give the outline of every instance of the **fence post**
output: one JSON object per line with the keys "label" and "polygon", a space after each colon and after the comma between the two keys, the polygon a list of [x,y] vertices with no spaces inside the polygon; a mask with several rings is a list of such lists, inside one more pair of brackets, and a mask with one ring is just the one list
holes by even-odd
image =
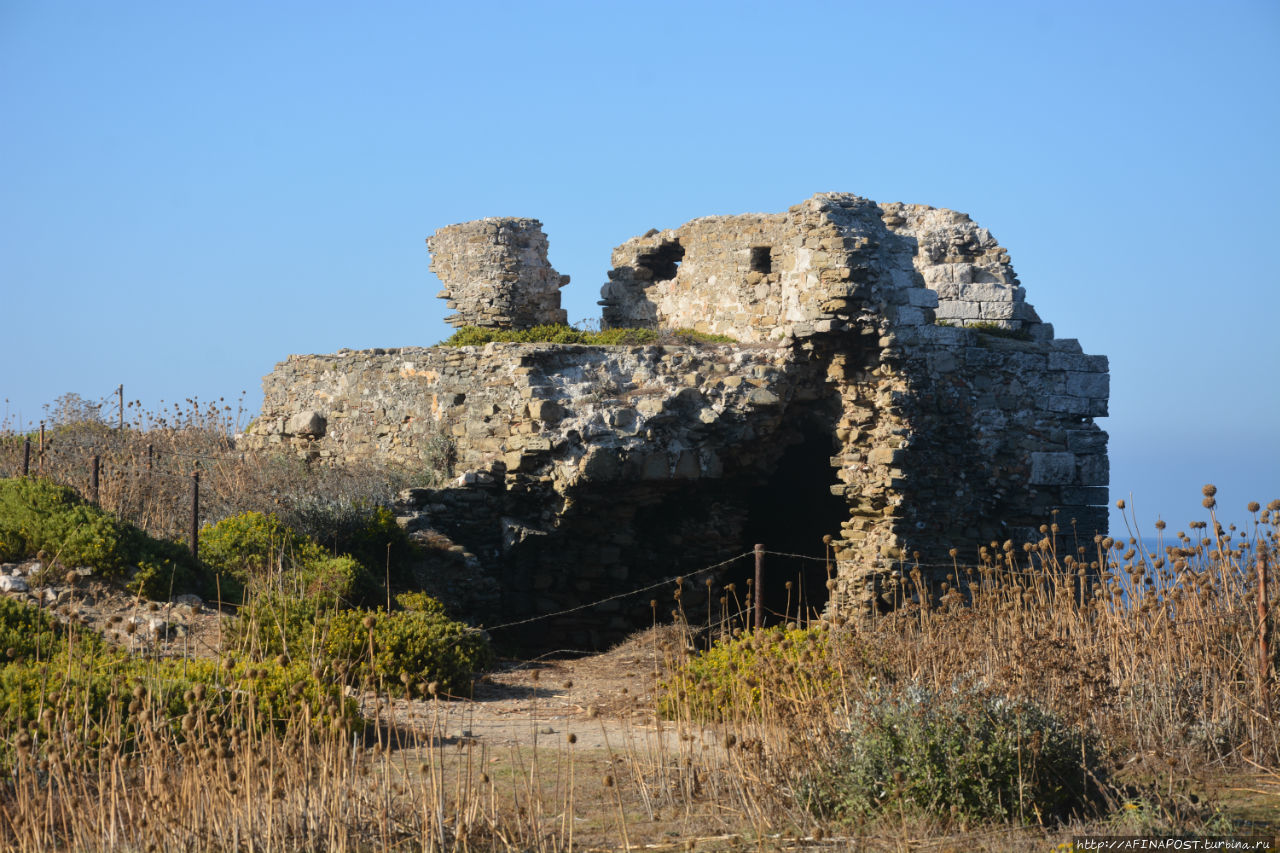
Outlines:
{"label": "fence post", "polygon": [[124,424],[124,413],[123,390],[123,386],[122,384],[117,388],[118,400],[118,429],[122,431]]}
{"label": "fence post", "polygon": [[91,465],[91,473],[90,486],[91,502],[95,505],[99,505],[99,492],[100,456],[96,454],[92,456]]}
{"label": "fence post", "polygon": [[199,481],[200,477],[197,462],[197,467],[191,475],[191,512],[189,538],[190,551],[194,560],[198,560]]}
{"label": "fence post", "polygon": [[1257,560],[1258,584],[1258,595],[1257,606],[1259,621],[1258,654],[1258,688],[1261,707],[1267,719],[1271,719],[1272,711],[1270,699],[1270,629],[1268,619],[1269,602],[1268,597],[1268,578],[1267,551],[1265,546],[1260,545]]}
{"label": "fence post", "polygon": [[148,473],[152,472],[154,455],[153,444],[149,442],[147,445],[147,469]]}
{"label": "fence post", "polygon": [[45,423],[41,420],[39,431],[39,446],[38,450],[39,472],[40,477],[44,475],[45,438]]}
{"label": "fence post", "polygon": [[23,463],[22,473],[24,478],[25,477],[29,476],[30,467],[31,445],[31,441],[29,437],[24,440]]}
{"label": "fence post", "polygon": [[763,628],[763,619],[764,615],[763,600],[764,544],[758,544],[754,545],[755,565],[754,596],[754,627],[757,631]]}

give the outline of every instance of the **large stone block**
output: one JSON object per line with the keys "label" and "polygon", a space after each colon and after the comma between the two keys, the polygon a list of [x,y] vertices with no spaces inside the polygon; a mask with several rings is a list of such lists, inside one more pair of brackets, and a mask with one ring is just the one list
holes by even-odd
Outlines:
{"label": "large stone block", "polygon": [[1077,460],[1074,454],[1067,452],[1032,452],[1030,456],[1031,467],[1029,481],[1032,485],[1069,485],[1076,482],[1076,472]]}
{"label": "large stone block", "polygon": [[1105,398],[1109,396],[1109,373],[1087,373],[1067,372],[1065,390],[1067,394],[1082,397],[1090,397]]}
{"label": "large stone block", "polygon": [[326,418],[317,411],[307,410],[295,414],[290,417],[285,425],[284,432],[290,435],[303,436],[316,438],[321,437],[325,434],[327,423]]}

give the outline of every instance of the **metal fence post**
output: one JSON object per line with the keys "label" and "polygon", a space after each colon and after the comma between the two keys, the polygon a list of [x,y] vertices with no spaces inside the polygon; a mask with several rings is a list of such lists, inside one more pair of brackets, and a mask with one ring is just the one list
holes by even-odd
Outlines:
{"label": "metal fence post", "polygon": [[763,600],[764,544],[758,544],[754,545],[755,565],[754,596],[754,627],[757,631],[763,628],[763,619],[764,615]]}
{"label": "metal fence post", "polygon": [[99,505],[100,455],[94,454],[91,460],[91,471],[90,486],[91,502],[96,505]]}
{"label": "metal fence post", "polygon": [[24,478],[25,477],[29,476],[30,468],[31,444],[32,443],[29,437],[24,440],[23,461],[22,473]]}

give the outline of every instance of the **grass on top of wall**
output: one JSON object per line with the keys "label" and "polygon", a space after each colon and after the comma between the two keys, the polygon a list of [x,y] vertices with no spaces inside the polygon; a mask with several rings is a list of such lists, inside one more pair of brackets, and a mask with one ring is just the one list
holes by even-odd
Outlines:
{"label": "grass on top of wall", "polygon": [[544,343],[604,346],[661,344],[696,344],[735,343],[734,339],[728,336],[699,332],[692,329],[661,330],[626,328],[599,330],[580,330],[567,325],[554,325],[548,324],[520,330],[476,327],[472,326],[460,328],[449,338],[441,343],[442,346],[478,346],[493,342],[510,343]]}

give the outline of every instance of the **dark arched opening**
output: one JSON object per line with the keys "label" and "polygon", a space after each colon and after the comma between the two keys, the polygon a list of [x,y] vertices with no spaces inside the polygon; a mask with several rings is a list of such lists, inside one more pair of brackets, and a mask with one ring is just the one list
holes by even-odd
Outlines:
{"label": "dark arched opening", "polygon": [[837,448],[834,437],[827,426],[815,418],[798,425],[798,440],[785,448],[769,478],[750,493],[743,545],[749,551],[758,542],[766,548],[764,593],[765,624],[815,617],[825,609],[829,593],[826,583],[834,565],[827,562],[826,534],[838,539],[842,524],[849,516],[845,499],[830,490],[838,481],[830,459]]}

